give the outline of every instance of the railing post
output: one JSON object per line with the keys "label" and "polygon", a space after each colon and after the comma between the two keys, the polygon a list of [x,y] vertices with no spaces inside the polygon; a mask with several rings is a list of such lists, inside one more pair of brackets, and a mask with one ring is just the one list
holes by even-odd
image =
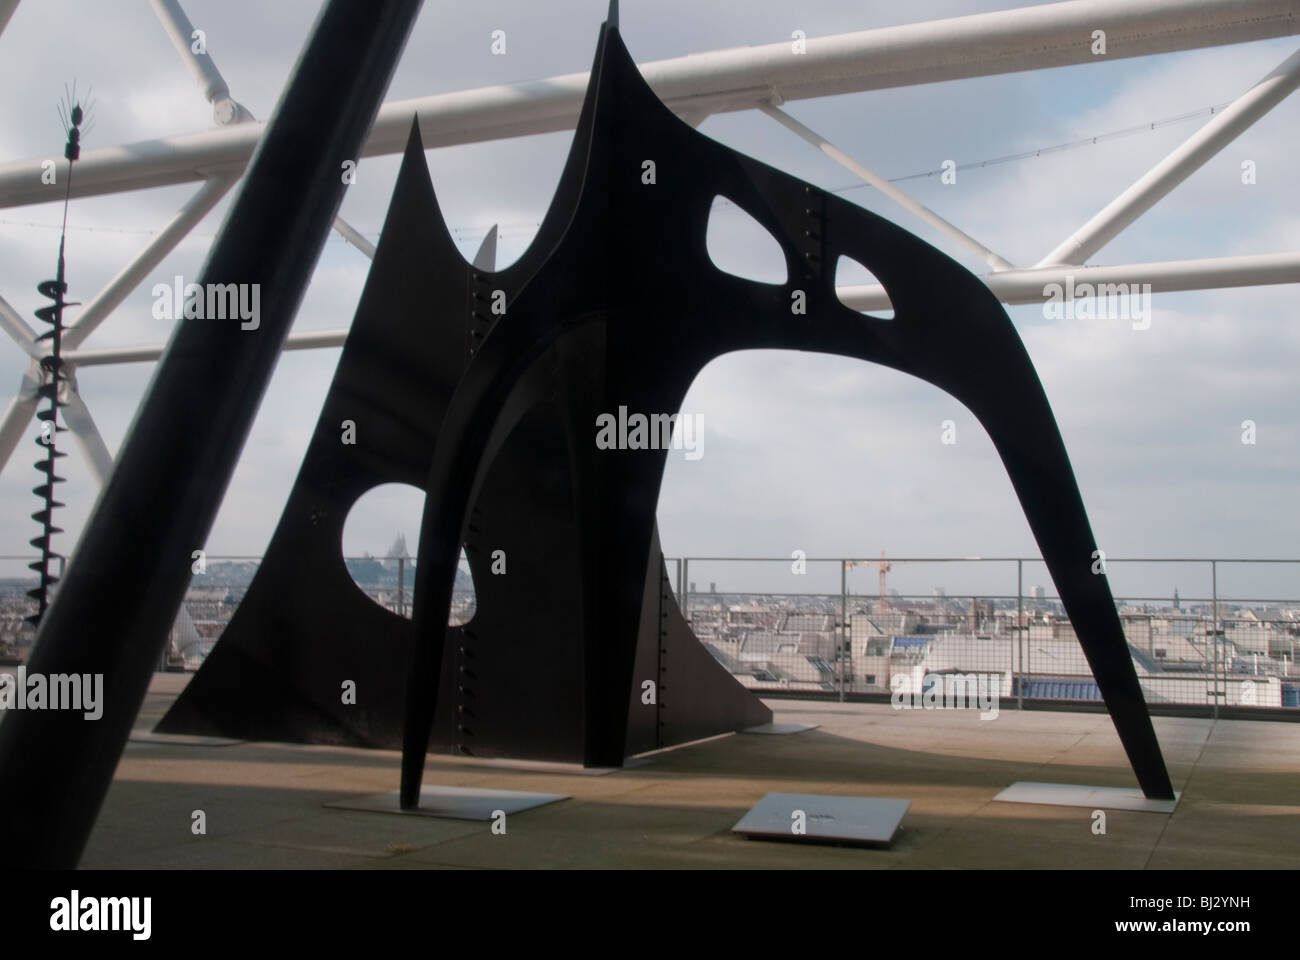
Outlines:
{"label": "railing post", "polygon": [[682,587],[680,595],[682,599],[682,614],[687,623],[691,623],[691,618],[689,610],[689,583],[688,558],[684,557],[681,560]]}
{"label": "railing post", "polygon": [[1013,669],[1013,683],[1017,690],[1017,709],[1023,710],[1024,686],[1027,681],[1027,674],[1024,661],[1024,642],[1025,632],[1027,628],[1023,621],[1023,559],[1017,559],[1017,620],[1016,624],[1017,650],[1017,665],[1021,672],[1021,680],[1019,684],[1015,684],[1015,673]]}
{"label": "railing post", "polygon": [[398,607],[397,612],[400,616],[404,616],[404,579],[405,557],[398,557]]}
{"label": "railing post", "polygon": [[851,643],[851,639],[847,615],[847,561],[841,559],[841,620],[839,652],[839,668],[840,682],[839,699],[843,703],[845,699],[845,648]]}
{"label": "railing post", "polygon": [[[1212,611],[1213,619],[1211,636],[1213,645],[1214,655],[1212,670],[1214,679],[1213,712],[1213,719],[1218,720],[1219,690],[1219,659],[1218,626],[1219,620],[1217,590],[1217,560],[1211,560],[1212,590]],[[1224,693],[1226,701],[1226,675],[1224,681]]]}

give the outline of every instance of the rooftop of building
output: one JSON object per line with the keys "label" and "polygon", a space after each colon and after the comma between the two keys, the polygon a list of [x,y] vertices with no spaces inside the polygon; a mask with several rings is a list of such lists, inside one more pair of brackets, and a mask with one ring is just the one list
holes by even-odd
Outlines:
{"label": "rooftop of building", "polygon": [[[509,816],[507,836],[494,836],[486,823],[332,809],[326,802],[396,790],[400,755],[391,751],[249,742],[218,746],[133,741],[127,746],[81,865],[98,868],[434,868],[446,867],[595,868],[1294,868],[1300,864],[1300,741],[1294,723],[1157,716],[1154,721],[1180,802],[1173,815],[1108,810],[1106,835],[1093,835],[1090,809],[999,803],[995,795],[1018,780],[1132,787],[1133,777],[1107,714],[1004,709],[990,721],[969,710],[895,710],[886,704],[770,700],[778,722],[813,723],[817,728],[793,735],[729,735],[653,754],[649,763],[601,776],[564,766],[521,768],[484,761],[430,755],[425,783],[565,793],[569,800]],[[768,791],[905,798],[912,803],[893,847],[883,850],[746,841],[729,830]],[[190,675],[158,673],[136,724],[149,731]],[[206,812],[206,836],[190,832],[196,809]]]}

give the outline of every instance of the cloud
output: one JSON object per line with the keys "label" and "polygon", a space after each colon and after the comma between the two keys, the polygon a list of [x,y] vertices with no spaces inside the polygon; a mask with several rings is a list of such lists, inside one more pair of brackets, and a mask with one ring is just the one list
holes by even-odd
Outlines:
{"label": "cloud", "polygon": [[[1033,555],[1037,550],[993,446],[970,414],[937,389],[883,368],[810,353],[759,351],[722,357],[701,373],[683,408],[705,418],[705,458],[670,457],[659,505],[663,540],[668,553],[786,556],[795,548],[816,555]],[[1120,321],[1047,321],[1035,306],[1011,309],[1055,410],[1098,536],[1112,554],[1292,554],[1300,527],[1293,506],[1299,454],[1292,374],[1300,360],[1294,286],[1158,296],[1152,329],[1139,333]],[[786,109],[877,171],[896,176],[1105,133],[1232,99],[1274,67],[1294,46],[1289,39],[801,102]],[[47,0],[19,5],[0,46],[22,94],[0,101],[0,161],[61,151],[53,107],[64,77],[94,82],[101,100],[91,147],[208,128],[212,113],[147,8]],[[1203,123],[1204,118],[1074,150],[962,172],[952,187],[933,178],[905,182],[903,188],[999,252],[1022,264],[1035,262]],[[1094,262],[1113,263],[1294,250],[1300,242],[1300,189],[1289,169],[1300,140],[1300,100],[1293,96],[1103,250]],[[407,97],[586,70],[605,1],[425,6],[388,96]],[[271,536],[317,419],[339,352],[285,353],[278,365],[208,545],[212,553],[260,554]],[[521,254],[549,205],[572,136],[559,133],[428,152],[437,194],[463,254],[471,256],[487,225],[502,224],[501,264]],[[743,18],[718,5],[669,0],[624,6],[624,34],[641,60],[785,39],[797,27],[812,36],[973,12],[969,3],[927,3],[888,10],[812,0],[796,10],[774,0],[750,3]],[[319,5],[190,1],[186,7],[237,97],[263,119],[270,114]],[[78,201],[70,212],[69,273],[77,300],[92,297],[197,188],[186,185]],[[27,318],[39,304],[34,284],[52,273],[58,231],[24,224],[59,222],[62,204],[0,210],[0,292]],[[767,118],[753,113],[712,117],[701,132],[821,186],[845,188],[854,177]],[[229,205],[227,198],[85,345],[93,348],[165,341],[171,326],[150,316],[150,283],[196,273]],[[369,264],[336,237],[327,243],[294,328],[301,330],[348,326]],[[149,364],[83,369],[81,387],[112,451],[119,447],[152,370]],[[0,475],[0,533],[9,553],[24,553],[35,528],[33,448],[25,440]],[[399,160],[389,157],[363,160],[341,213],[372,238],[383,224]],[[94,502],[96,485],[70,445],[60,522],[68,547]],[[843,195],[904,225],[981,273],[987,266],[865,187]],[[397,510],[377,513],[371,533],[349,529],[349,550],[381,552],[393,539]],[[17,347],[0,343],[0,377],[16,385],[28,361]],[[490,55],[490,32],[508,30],[508,56]],[[1257,184],[1241,184],[1240,163],[1248,158],[1257,166]],[[1258,423],[1257,444],[1239,442],[1244,419]],[[941,443],[941,423],[955,423],[958,443]],[[870,593],[875,571],[854,572]]]}

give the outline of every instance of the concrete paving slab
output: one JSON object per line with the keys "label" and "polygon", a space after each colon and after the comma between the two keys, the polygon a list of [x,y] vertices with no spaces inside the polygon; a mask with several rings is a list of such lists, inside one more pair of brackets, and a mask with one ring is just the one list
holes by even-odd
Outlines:
{"label": "concrete paving slab", "polygon": [[378,817],[370,813],[344,809],[331,809],[324,815],[276,824],[274,828],[245,834],[240,837],[243,842],[267,847],[340,854],[383,859],[402,855],[452,839],[467,836],[484,828],[479,822],[461,819],[422,817]]}
{"label": "concrete paving slab", "polygon": [[503,836],[491,835],[488,831],[414,852],[408,857],[431,864],[545,869],[657,867],[677,866],[678,849],[709,835],[728,831],[742,811],[729,807],[659,806],[604,801],[600,802],[557,804],[539,809],[508,823],[508,833]]}

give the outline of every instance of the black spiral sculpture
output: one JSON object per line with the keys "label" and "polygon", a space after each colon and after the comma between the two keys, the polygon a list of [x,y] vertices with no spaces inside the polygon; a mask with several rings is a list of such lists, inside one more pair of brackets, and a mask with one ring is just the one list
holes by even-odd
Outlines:
{"label": "black spiral sculpture", "polygon": [[85,114],[80,104],[75,101],[75,86],[66,101],[69,107],[66,114],[60,102],[59,113],[67,134],[65,157],[69,162],[68,175],[65,187],[65,201],[56,278],[38,283],[38,292],[52,303],[34,312],[37,318],[53,328],[37,337],[37,341],[51,340],[51,350],[40,362],[44,377],[36,394],[49,403],[35,415],[42,423],[42,430],[35,442],[45,450],[45,457],[33,465],[44,474],[44,481],[32,490],[42,501],[42,508],[30,516],[42,526],[42,533],[29,543],[41,551],[40,559],[28,567],[39,574],[38,586],[27,594],[37,600],[37,612],[25,619],[35,625],[39,624],[49,604],[49,588],[60,579],[50,572],[51,561],[64,558],[52,550],[52,536],[63,531],[53,525],[53,510],[64,505],[54,499],[54,485],[65,480],[55,474],[56,460],[67,455],[57,451],[57,434],[67,430],[59,425],[58,410],[65,405],[59,398],[61,385],[68,380],[61,355],[64,307],[74,304],[63,299],[68,289],[65,279],[65,245],[67,212],[70,195],[72,164],[79,158],[81,129]]}

